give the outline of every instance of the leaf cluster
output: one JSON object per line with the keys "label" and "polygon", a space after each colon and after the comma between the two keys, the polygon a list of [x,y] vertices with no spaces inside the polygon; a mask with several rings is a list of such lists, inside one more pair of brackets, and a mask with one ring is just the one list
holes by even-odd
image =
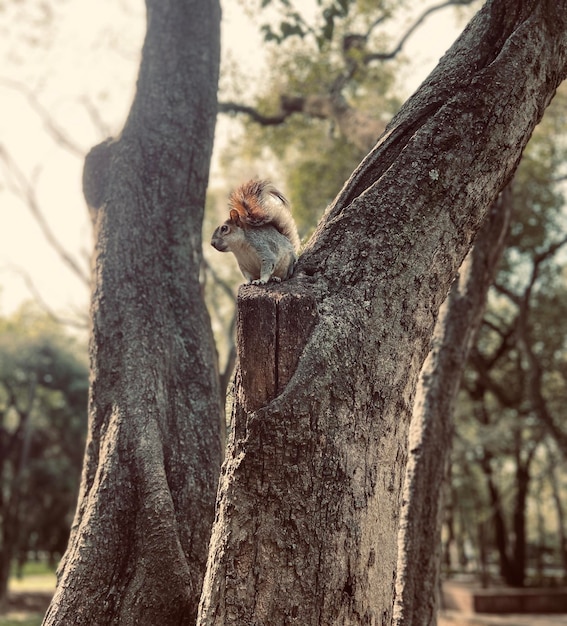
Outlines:
{"label": "leaf cluster", "polygon": [[271,5],[276,7],[279,17],[277,25],[266,23],[262,24],[261,28],[265,41],[279,44],[292,37],[298,37],[302,39],[311,36],[318,46],[319,50],[323,50],[328,43],[332,41],[337,24],[349,17],[353,8],[358,4],[356,0],[316,0],[318,9],[316,23],[311,23],[305,15],[289,0],[261,0],[261,6],[262,10]]}
{"label": "leaf cluster", "polygon": [[0,548],[6,549],[1,537],[11,536],[12,547],[24,554],[30,549],[61,553],[65,547],[78,489],[87,424],[88,374],[86,351],[49,318],[26,306],[10,318],[0,318],[0,477],[2,497],[0,501]]}

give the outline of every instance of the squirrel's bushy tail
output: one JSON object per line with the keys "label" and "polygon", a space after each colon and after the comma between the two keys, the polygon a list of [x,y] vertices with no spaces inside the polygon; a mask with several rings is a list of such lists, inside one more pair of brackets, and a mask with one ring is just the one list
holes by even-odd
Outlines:
{"label": "squirrel's bushy tail", "polygon": [[300,241],[296,226],[290,211],[289,202],[281,192],[268,180],[250,180],[240,186],[232,192],[229,198],[229,207],[237,212],[242,222],[248,226],[253,227],[271,224],[290,241],[295,250],[299,251]]}

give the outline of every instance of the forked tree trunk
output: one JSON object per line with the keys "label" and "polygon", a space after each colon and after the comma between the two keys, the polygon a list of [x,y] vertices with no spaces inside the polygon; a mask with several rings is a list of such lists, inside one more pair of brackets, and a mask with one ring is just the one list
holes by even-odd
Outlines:
{"label": "forked tree trunk", "polygon": [[326,214],[300,260],[295,277],[278,287],[242,287],[239,296],[239,368],[233,429],[220,484],[218,506],[198,620],[199,625],[391,624],[400,502],[405,467],[407,430],[418,376],[427,352],[437,313],[487,211],[513,173],[533,129],[567,71],[567,1],[497,0],[487,3],[426,82],[394,118],[382,139],[358,168]]}
{"label": "forked tree trunk", "polygon": [[443,515],[442,493],[452,442],[454,409],[462,375],[469,351],[482,318],[487,294],[503,250],[512,211],[512,195],[508,186],[502,193],[477,236],[474,246],[465,260],[446,300],[441,308],[435,328],[431,350],[422,369],[417,389],[409,437],[409,455],[404,488],[400,528],[395,614],[395,626],[434,626],[437,622],[441,561],[441,530]]}
{"label": "forked tree trunk", "polygon": [[147,0],[148,26],[135,100],[121,137],[94,148],[85,164],[84,191],[93,218],[95,237],[92,315],[89,430],[79,502],[67,551],[60,569],[57,590],[44,621],[45,626],[74,624],[136,626],[194,624],[214,510],[214,500],[221,460],[220,431],[221,406],[212,334],[199,283],[202,220],[216,112],[220,8],[215,0]]}

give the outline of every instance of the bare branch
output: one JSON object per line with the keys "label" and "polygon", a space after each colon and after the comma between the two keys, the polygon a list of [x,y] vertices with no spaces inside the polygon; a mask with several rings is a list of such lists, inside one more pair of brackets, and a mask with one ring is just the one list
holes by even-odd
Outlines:
{"label": "bare branch", "polygon": [[526,391],[533,409],[540,420],[554,438],[566,459],[567,457],[567,433],[560,426],[561,422],[551,411],[544,393],[544,369],[536,352],[533,347],[532,330],[529,319],[531,311],[527,298],[520,309],[519,340],[519,346],[527,362],[526,373]]}
{"label": "bare branch", "polygon": [[283,124],[287,118],[291,115],[293,111],[282,111],[276,115],[270,116],[266,116],[262,114],[256,109],[252,107],[232,102],[218,102],[218,112],[223,113],[229,113],[236,114],[241,113],[246,115],[256,122],[264,126],[270,126]]}
{"label": "bare branch", "polygon": [[203,256],[202,261],[204,270],[210,274],[214,281],[225,293],[232,301],[236,300],[233,288],[226,281],[222,279],[214,269],[212,265]]}
{"label": "bare branch", "polygon": [[[370,53],[364,57],[364,63],[367,64],[376,60],[384,61],[393,59],[398,55],[409,38],[425,20],[428,16],[442,9],[452,6],[463,6],[471,4],[476,0],[448,0],[437,5],[430,7],[423,12],[409,28],[401,38],[398,43],[390,52],[384,53]],[[370,27],[368,34],[369,36],[374,27],[380,23],[380,19]]]}
{"label": "bare branch", "polygon": [[499,293],[506,296],[515,304],[520,307],[530,299],[535,283],[537,282],[542,264],[557,253],[567,242],[567,235],[561,239],[551,244],[541,251],[534,254],[531,274],[528,282],[522,294],[518,294],[500,283],[495,282],[494,287]]}
{"label": "bare branch", "polygon": [[0,78],[0,84],[11,89],[15,90],[24,95],[32,108],[38,115],[44,123],[47,129],[57,143],[73,154],[80,157],[84,157],[85,151],[82,147],[70,139],[69,135],[55,123],[54,119],[46,109],[41,104],[34,93],[25,85],[16,81],[4,78]]}
{"label": "bare branch", "polygon": [[292,113],[299,113],[312,118],[334,121],[342,134],[351,144],[358,147],[364,152],[368,152],[385,129],[385,123],[349,105],[341,93],[337,83],[331,90],[331,94],[300,96],[293,96],[281,95],[280,100],[280,113],[273,116],[265,116],[261,114],[254,108],[234,103],[220,103],[219,111],[247,114],[254,121],[263,125],[273,125],[282,124]]}
{"label": "bare branch", "polygon": [[[518,308],[518,314],[513,325],[513,334],[527,364],[525,369],[526,385],[526,391],[532,407],[541,422],[555,439],[563,454],[567,456],[567,433],[562,430],[556,418],[549,408],[543,389],[543,381],[544,371],[537,354],[533,347],[532,329],[529,320],[531,312],[530,301],[534,286],[538,280],[542,264],[560,250],[567,242],[567,236],[549,245],[543,250],[534,254],[532,271],[528,282],[522,294],[517,294],[504,286],[495,283],[495,288],[502,294],[507,296]],[[491,390],[502,399],[506,397],[502,389],[498,390],[492,381]],[[478,359],[474,364],[479,365]],[[483,379],[484,383],[489,379]]]}
{"label": "bare branch", "polygon": [[502,406],[507,407],[515,407],[517,403],[517,398],[513,391],[506,388],[493,379],[490,369],[492,360],[486,359],[476,348],[472,348],[470,355],[470,361],[473,366],[477,376],[474,389],[472,389],[465,384],[472,396],[477,395],[479,398],[484,392],[489,391],[496,397]]}
{"label": "bare branch", "polygon": [[[40,208],[36,194],[34,184],[28,180],[4,147],[0,143],[0,159],[2,159],[12,180],[8,182],[9,188],[24,201],[35,219],[49,244],[55,250],[62,260],[87,287],[90,286],[90,277],[68,252],[56,237],[51,229]],[[39,174],[37,170],[33,174],[32,180],[36,180]]]}
{"label": "bare branch", "polygon": [[80,99],[90,117],[93,124],[98,131],[101,138],[102,139],[106,138],[112,135],[111,130],[101,117],[97,108],[93,104],[91,100],[86,96],[82,96]]}
{"label": "bare branch", "polygon": [[492,353],[493,354],[482,356],[486,365],[487,370],[491,370],[503,355],[504,356],[516,342],[516,333],[518,325],[518,315],[510,323],[508,328],[503,329],[491,322],[486,317],[482,321],[482,325],[490,329],[498,335],[500,339],[500,343]]}
{"label": "bare branch", "polygon": [[34,300],[41,309],[54,321],[62,325],[68,326],[82,330],[88,329],[88,317],[82,312],[77,312],[77,318],[75,319],[59,315],[53,310],[45,300],[28,273],[24,270],[15,266],[10,266],[10,270],[16,273],[21,277]]}
{"label": "bare branch", "polygon": [[543,262],[555,254],[562,247],[567,243],[567,236],[564,237],[556,242],[552,243],[544,250],[536,254],[534,258],[534,264],[540,265]]}
{"label": "bare branch", "polygon": [[367,41],[370,36],[375,28],[376,28],[386,20],[390,16],[387,12],[376,19],[369,27],[365,35],[363,35],[364,40]]}

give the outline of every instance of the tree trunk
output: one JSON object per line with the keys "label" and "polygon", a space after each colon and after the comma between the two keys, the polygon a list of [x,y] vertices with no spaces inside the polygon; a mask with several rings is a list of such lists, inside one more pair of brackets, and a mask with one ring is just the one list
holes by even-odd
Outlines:
{"label": "tree trunk", "polygon": [[475,244],[465,261],[447,299],[441,308],[435,329],[432,348],[422,370],[417,390],[409,438],[410,452],[406,474],[400,527],[395,622],[398,626],[434,626],[437,622],[441,559],[442,493],[451,446],[454,408],[463,371],[472,342],[482,319],[487,292],[495,274],[498,261],[503,250],[512,211],[511,193],[508,187],[502,194],[477,237]]}
{"label": "tree trunk", "polygon": [[17,554],[23,534],[22,525],[21,501],[26,489],[26,471],[29,461],[29,453],[33,431],[32,420],[32,411],[36,397],[37,385],[36,377],[32,375],[28,383],[28,391],[25,401],[25,407],[21,408],[17,406],[16,395],[7,404],[7,410],[0,418],[4,420],[7,412],[11,410],[12,416],[17,416],[18,426],[12,434],[8,434],[4,428],[0,428],[0,477],[5,484],[0,495],[0,613],[7,605],[8,589],[12,563]]}
{"label": "tree trunk", "polygon": [[[527,446],[519,430],[516,437],[515,453],[516,461],[516,494],[513,513],[513,527],[514,539],[511,562],[511,578],[507,583],[515,587],[523,587],[525,583],[527,560],[527,544],[526,527],[527,503],[531,478],[530,467],[541,438],[530,434],[530,441]],[[524,459],[522,454],[527,448],[527,452]]]}
{"label": "tree trunk", "polygon": [[552,451],[550,445],[547,446],[548,460],[548,474],[552,492],[553,499],[555,506],[557,519],[559,548],[559,554],[561,563],[563,567],[563,580],[567,581],[567,536],[565,520],[566,519],[560,487],[555,471],[555,465],[559,462],[556,456]]}
{"label": "tree trunk", "polygon": [[509,539],[502,504],[502,499],[494,481],[491,463],[491,454],[485,451],[480,464],[485,476],[489,499],[489,503],[492,513],[491,518],[494,531],[494,539],[499,558],[499,573],[504,582],[508,585],[513,575],[513,569],[510,556],[508,551],[509,547]]}
{"label": "tree trunk", "polygon": [[[0,613],[5,611],[7,605],[8,583],[10,576],[11,563],[13,556],[13,543],[6,544],[5,541],[11,541],[10,533],[3,530],[1,539],[3,543],[2,547],[0,550]],[[5,525],[6,521],[2,520]]]}
{"label": "tree trunk", "polygon": [[407,431],[418,376],[427,353],[437,313],[486,213],[513,173],[531,133],[567,70],[567,2],[500,0],[487,3],[426,82],[392,121],[385,135],[359,167],[328,210],[300,260],[294,278],[277,287],[245,286],[239,291],[239,365],[232,433],[221,480],[198,624],[383,624],[391,624],[396,566],[399,511],[406,456]]}
{"label": "tree trunk", "polygon": [[93,149],[85,162],[84,189],[94,223],[95,241],[92,312],[89,432],[79,499],[68,548],[60,568],[57,590],[43,624],[149,625],[194,624],[214,510],[215,491],[221,461],[220,422],[222,413],[213,339],[199,284],[201,253],[201,226],[215,121],[219,54],[220,8],[215,0],[147,0],[148,25],[136,95],[122,135]]}
{"label": "tree trunk", "polygon": [[521,465],[516,468],[516,487],[517,491],[513,514],[514,546],[513,557],[511,561],[512,566],[511,570],[512,578],[509,582],[513,587],[524,587],[526,574],[526,527],[527,499],[530,480],[529,468]]}

